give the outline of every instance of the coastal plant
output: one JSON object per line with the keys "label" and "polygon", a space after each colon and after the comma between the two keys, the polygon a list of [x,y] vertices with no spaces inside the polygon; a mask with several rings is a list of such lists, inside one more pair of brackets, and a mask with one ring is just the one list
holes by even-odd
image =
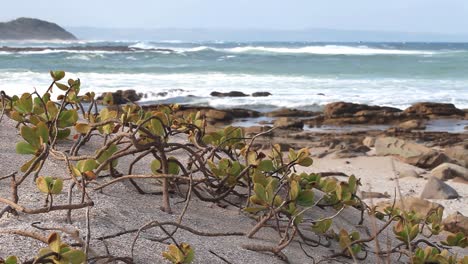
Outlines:
{"label": "coastal plant", "polygon": [[[454,263],[461,259],[437,246],[422,248],[419,244],[434,245],[425,240],[427,229],[432,237],[443,232],[442,220],[443,210],[439,209],[424,217],[412,212],[406,212],[391,206],[380,212],[364,204],[358,196],[360,180],[352,174],[345,181],[320,173],[303,173],[302,169],[314,165],[309,148],[283,150],[279,144],[271,145],[269,149],[263,150],[255,146],[255,141],[271,130],[247,138],[243,128],[230,126],[208,132],[206,119],[201,111],[183,113],[178,105],[141,106],[136,104],[115,105],[112,93],[105,94],[99,104],[94,92],[81,93],[81,81],[77,79],[64,80],[65,71],[50,71],[52,81],[45,93],[25,93],[20,96],[11,96],[1,93],[1,113],[16,121],[22,140],[16,144],[16,153],[28,156],[28,161],[20,166],[19,170],[0,179],[10,179],[12,199],[0,198],[0,203],[7,205],[0,213],[1,218],[6,212],[33,214],[66,211],[67,223],[72,224],[72,210],[86,209],[86,227],[92,223],[89,213],[94,204],[90,192],[101,191],[119,182],[128,181],[139,194],[149,194],[137,179],[153,179],[159,186],[162,212],[173,213],[171,192],[183,197],[185,205],[176,222],[163,222],[153,221],[141,227],[95,239],[104,242],[108,239],[136,233],[129,257],[90,255],[90,231],[84,239],[75,235],[79,249],[63,244],[58,234],[53,232],[46,240],[23,231],[23,235],[47,242],[48,246],[40,251],[37,258],[52,263],[81,263],[92,260],[133,262],[135,258],[133,250],[142,232],[158,227],[166,236],[154,241],[163,243],[172,242],[162,254],[163,258],[172,263],[191,263],[195,258],[195,251],[189,243],[176,243],[174,235],[180,229],[201,236],[245,236],[253,239],[262,228],[273,228],[278,234],[279,240],[272,247],[253,243],[244,245],[244,249],[272,253],[282,259],[287,260],[283,250],[295,240],[311,248],[319,246],[336,248],[335,253],[325,257],[364,260],[368,253],[386,256],[403,251],[408,260],[427,262]],[[257,222],[246,232],[216,233],[196,230],[182,223],[193,196],[205,202],[233,205]],[[355,229],[350,230],[337,226],[335,219],[347,209],[362,212],[357,226],[363,223],[365,214],[380,220],[383,226],[372,236],[363,235]],[[46,195],[46,205],[38,208],[29,208],[22,205],[17,193],[27,178],[32,178],[40,192]],[[369,246],[386,229],[392,230],[395,238],[402,243],[387,252],[373,252]],[[62,164],[67,174],[59,177],[42,176],[42,171],[47,160]],[[466,237],[459,233],[448,235],[443,245],[453,247],[466,247]],[[62,193],[68,187],[68,204],[54,204],[52,199]],[[135,173],[136,163],[146,161],[144,173]],[[333,213],[327,216],[316,215],[316,210],[331,209]],[[9,256],[2,262],[15,264],[19,259]],[[78,194],[82,199],[73,201],[73,194]]]}

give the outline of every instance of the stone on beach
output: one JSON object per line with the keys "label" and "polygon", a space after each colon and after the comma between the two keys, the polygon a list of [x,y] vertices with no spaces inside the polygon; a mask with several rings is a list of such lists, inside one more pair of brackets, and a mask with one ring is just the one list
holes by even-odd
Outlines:
{"label": "stone on beach", "polygon": [[293,118],[285,117],[280,117],[274,122],[274,126],[283,129],[303,129],[304,125],[304,121]]}
{"label": "stone on beach", "polygon": [[443,219],[442,224],[444,229],[450,232],[454,233],[461,232],[466,236],[468,236],[468,217],[467,217],[463,215],[459,212],[455,212],[447,217],[447,218]]}
{"label": "stone on beach", "polygon": [[393,155],[397,156],[407,163],[418,167],[425,168],[433,168],[449,160],[447,156],[442,153],[440,153],[425,146],[414,142],[400,139],[393,137],[378,137],[375,144],[376,154],[382,156],[389,155]]}
{"label": "stone on beach", "polygon": [[463,166],[467,168],[468,168],[468,142],[463,143],[465,144],[453,146],[445,149],[445,154],[451,158],[455,160]]}
{"label": "stone on beach", "polygon": [[455,164],[449,163],[443,163],[432,170],[431,173],[432,176],[441,180],[448,180],[457,177],[463,178],[464,180],[468,180],[468,169],[464,167]]}
{"label": "stone on beach", "polygon": [[440,116],[458,116],[463,117],[465,114],[463,110],[457,108],[452,104],[440,103],[424,102],[420,102],[422,103],[417,103],[404,110],[404,113],[416,115],[421,116],[426,116],[430,118]]}
{"label": "stone on beach", "polygon": [[421,198],[417,197],[404,197],[396,201],[395,204],[391,201],[384,201],[377,203],[376,207],[378,211],[383,211],[385,208],[394,206],[397,209],[408,211],[413,211],[419,215],[425,217],[431,212],[440,208],[444,208],[443,206],[437,203],[431,202]]}
{"label": "stone on beach", "polygon": [[437,178],[433,177],[430,177],[430,178],[426,184],[421,194],[421,198],[428,199],[455,199],[459,197],[459,195],[456,190],[441,180]]}
{"label": "stone on beach", "polygon": [[265,97],[273,95],[269,92],[254,92],[252,95],[252,97]]}
{"label": "stone on beach", "polygon": [[238,91],[231,91],[226,93],[214,91],[210,95],[214,97],[245,97],[250,96],[242,92]]}
{"label": "stone on beach", "polygon": [[423,120],[409,120],[399,124],[398,127],[399,128],[407,130],[423,130],[426,128],[425,123]]}

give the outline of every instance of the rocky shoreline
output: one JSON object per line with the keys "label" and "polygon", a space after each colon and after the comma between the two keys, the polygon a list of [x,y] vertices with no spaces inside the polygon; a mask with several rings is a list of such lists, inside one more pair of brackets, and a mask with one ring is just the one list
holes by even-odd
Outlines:
{"label": "rocky shoreline", "polygon": [[[183,115],[199,111],[206,117],[208,132],[230,125],[242,125],[247,136],[268,132],[262,138],[257,140],[256,148],[268,149],[273,144],[279,144],[284,152],[290,148],[297,149],[305,147],[310,148],[316,159],[329,162],[344,161],[348,164],[352,164],[354,159],[375,159],[402,163],[409,168],[399,171],[385,171],[380,173],[388,175],[384,185],[390,181],[393,187],[395,179],[409,177],[415,181],[415,186],[405,191],[404,195],[414,196],[422,201],[435,199],[439,203],[450,207],[447,211],[453,214],[461,210],[465,216],[468,212],[462,204],[468,201],[468,196],[459,189],[465,189],[468,182],[468,115],[468,109],[458,109],[452,104],[425,102],[417,103],[405,109],[381,106],[376,106],[346,102],[336,102],[325,105],[323,112],[317,112],[283,108],[268,112],[263,112],[246,109],[217,109],[205,106],[181,105],[177,114]],[[426,128],[432,121],[451,120],[459,127],[456,134],[445,131],[430,131]],[[377,198],[381,202],[387,202],[394,198],[394,195],[362,190],[369,199]],[[135,91],[118,92],[116,100],[125,101],[125,97],[139,100],[143,95],[137,95]],[[372,190],[382,182],[369,176],[365,179]],[[249,96],[239,92],[222,93],[214,92],[211,96]],[[345,129],[359,125],[364,129],[350,130]],[[319,128],[334,125],[335,129],[328,130]],[[157,105],[142,105],[146,109],[151,109]],[[451,188],[455,181],[457,188]],[[360,168],[365,171],[370,168]],[[468,231],[468,226],[463,227]],[[347,172],[356,173],[352,170]]]}

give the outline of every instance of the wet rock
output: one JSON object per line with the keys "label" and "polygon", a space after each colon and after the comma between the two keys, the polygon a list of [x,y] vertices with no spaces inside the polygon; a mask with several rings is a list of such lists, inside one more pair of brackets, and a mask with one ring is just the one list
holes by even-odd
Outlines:
{"label": "wet rock", "polygon": [[[398,209],[408,211],[412,211],[416,212],[419,216],[425,217],[431,212],[440,208],[444,208],[443,206],[437,203],[431,202],[421,198],[417,197],[404,197],[401,199],[396,201],[394,206]],[[385,208],[393,206],[393,200],[391,201],[384,201],[377,203],[376,208],[377,210],[382,212]]]}
{"label": "wet rock", "polygon": [[406,169],[408,170],[404,170],[398,173],[398,178],[418,178],[420,177],[419,172],[418,174],[415,170],[411,169]]}
{"label": "wet rock", "polygon": [[233,117],[229,112],[211,109],[205,113],[205,117],[206,117],[208,122],[227,122],[232,120],[233,118]]}
{"label": "wet rock", "polygon": [[285,117],[281,117],[276,120],[275,119],[274,126],[276,127],[284,129],[298,129],[302,130],[304,125],[303,121],[293,118]]}
{"label": "wet rock", "polygon": [[251,95],[254,97],[265,97],[273,95],[269,92],[255,92]]}
{"label": "wet rock", "polygon": [[445,149],[444,153],[451,158],[455,160],[463,166],[467,168],[468,168],[468,143],[465,143],[465,144],[453,146]]}
{"label": "wet rock", "polygon": [[277,110],[276,110],[266,113],[266,116],[271,117],[312,117],[317,115],[320,113],[310,111],[306,111],[294,109],[285,108],[281,108]]}
{"label": "wet rock", "polygon": [[420,102],[422,103],[417,103],[406,109],[403,113],[420,116],[434,117],[441,116],[458,116],[463,117],[465,114],[463,110],[457,108],[452,104],[438,103],[424,102]]}
{"label": "wet rock", "polygon": [[345,102],[334,102],[326,105],[324,109],[324,124],[337,124],[335,125],[343,124],[384,124],[392,122],[401,118],[400,114],[403,112],[399,109],[390,107],[372,106],[367,105],[363,104],[357,104]]}
{"label": "wet rock", "polygon": [[112,92],[104,94],[103,94],[96,99],[100,101],[101,101],[105,98],[104,97],[109,95],[113,97],[112,98],[113,104],[117,104],[117,105],[121,104],[125,104],[131,102],[136,102],[140,100],[143,96],[143,93],[138,93],[134,90],[130,89],[132,90],[117,90],[116,92]]}
{"label": "wet rock", "polygon": [[437,178],[433,177],[431,177],[426,184],[421,194],[421,198],[428,199],[455,199],[459,197],[459,195],[456,190],[441,180]]}
{"label": "wet rock", "polygon": [[464,167],[455,164],[449,163],[443,163],[432,170],[431,173],[432,176],[441,180],[446,180],[456,178],[454,177],[459,177],[465,179],[463,180],[468,180],[468,169]]}
{"label": "wet rock", "polygon": [[252,127],[248,127],[244,128],[244,131],[246,135],[254,135],[267,131],[272,128],[269,126],[250,126]]}
{"label": "wet rock", "polygon": [[425,123],[423,120],[409,120],[399,124],[398,127],[399,128],[407,130],[423,130],[426,128]]}
{"label": "wet rock", "polygon": [[449,215],[447,218],[443,219],[442,223],[444,230],[454,233],[462,232],[466,236],[468,236],[468,217],[464,216],[460,212],[456,212],[456,213]]}
{"label": "wet rock", "polygon": [[364,146],[366,146],[370,148],[370,147],[374,147],[375,145],[375,141],[376,141],[375,137],[366,136],[363,141],[364,142],[362,142]]}
{"label": "wet rock", "polygon": [[210,95],[214,97],[245,97],[250,96],[242,92],[238,91],[232,91],[225,93],[215,91],[210,94]]}
{"label": "wet rock", "polygon": [[340,117],[344,117],[355,114],[362,115],[371,114],[370,110],[371,111],[376,111],[397,112],[401,112],[401,110],[396,108],[389,107],[371,106],[363,104],[359,104],[344,102],[337,102],[333,103],[325,105],[324,113],[325,117],[329,118]]}
{"label": "wet rock", "polygon": [[392,137],[378,137],[375,144],[376,154],[380,156],[392,155],[396,155],[405,162],[418,167],[423,168],[433,168],[449,160],[449,158],[445,155],[420,144],[410,141],[408,141]]}

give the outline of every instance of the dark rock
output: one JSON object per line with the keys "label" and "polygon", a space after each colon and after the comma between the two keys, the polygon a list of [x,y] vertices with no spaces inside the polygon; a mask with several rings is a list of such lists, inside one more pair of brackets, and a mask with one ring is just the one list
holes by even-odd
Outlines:
{"label": "dark rock", "polygon": [[254,97],[265,97],[273,95],[269,92],[255,92],[251,95]]}
{"label": "dark rock", "polygon": [[422,116],[434,117],[441,116],[459,116],[463,117],[465,114],[463,110],[457,108],[452,104],[437,103],[425,102],[420,102],[422,103],[417,103],[403,111],[405,113],[413,115]]}
{"label": "dark rock", "polygon": [[271,117],[310,117],[318,115],[320,113],[310,111],[306,111],[302,110],[285,108],[280,108],[280,109],[269,112],[265,114],[266,116]]}
{"label": "dark rock", "polygon": [[401,114],[402,112],[400,109],[389,107],[371,106],[363,104],[357,104],[345,102],[334,102],[326,105],[324,109],[324,123],[327,124],[384,124],[388,123],[393,122],[402,118]]}
{"label": "dark rock", "polygon": [[361,194],[361,198],[364,199],[371,199],[384,198],[388,198],[392,197],[386,192],[384,193],[376,192],[372,192],[362,191]]}
{"label": "dark rock", "polygon": [[324,96],[326,95],[323,93],[317,93],[317,95]]}
{"label": "dark rock", "polygon": [[96,99],[99,100],[103,100],[105,96],[110,95],[112,96],[113,104],[119,105],[122,104],[126,104],[126,103],[139,101],[143,96],[143,94],[142,93],[138,93],[137,94],[135,90],[127,90],[121,91],[123,90],[116,90],[118,91],[114,92],[103,94]]}
{"label": "dark rock", "polygon": [[242,92],[238,91],[233,91],[225,93],[215,91],[210,94],[210,95],[214,97],[245,97],[250,96]]}
{"label": "dark rock", "polygon": [[304,125],[303,121],[301,120],[296,119],[287,117],[281,117],[276,120],[275,119],[274,126],[276,127],[284,129],[302,129]]}
{"label": "dark rock", "polygon": [[441,180],[434,177],[431,177],[426,184],[421,194],[421,198],[428,199],[455,199],[459,197],[459,195],[456,191],[456,190]]}
{"label": "dark rock", "polygon": [[56,24],[41,20],[37,19],[29,18],[20,18],[4,23],[0,23],[0,39],[9,40],[53,40],[57,39],[64,40],[76,40],[77,38],[72,34]]}

